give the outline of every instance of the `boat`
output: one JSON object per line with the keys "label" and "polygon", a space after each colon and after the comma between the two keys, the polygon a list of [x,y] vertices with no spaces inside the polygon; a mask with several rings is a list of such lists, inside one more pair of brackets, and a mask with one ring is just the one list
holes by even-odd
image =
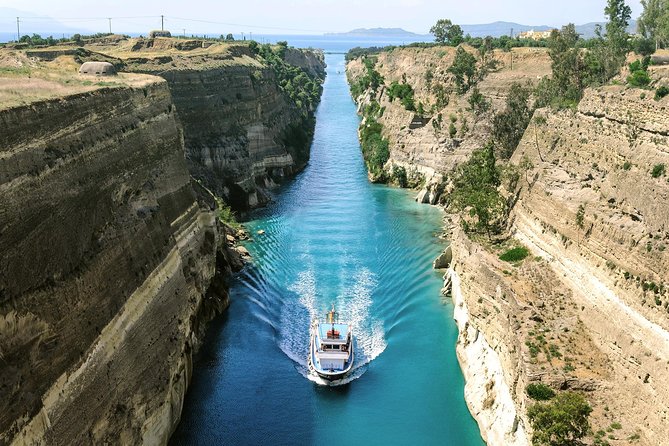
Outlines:
{"label": "boat", "polygon": [[326,380],[333,381],[344,378],[352,369],[354,361],[354,337],[350,325],[339,321],[339,316],[333,305],[323,322],[316,319],[312,322],[310,333],[310,351],[308,359],[309,369]]}

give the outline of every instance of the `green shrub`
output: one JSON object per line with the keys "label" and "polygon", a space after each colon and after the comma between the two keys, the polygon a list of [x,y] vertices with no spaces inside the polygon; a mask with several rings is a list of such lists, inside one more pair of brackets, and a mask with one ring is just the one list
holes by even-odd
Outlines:
{"label": "green shrub", "polygon": [[457,129],[452,121],[449,126],[449,134],[451,138],[453,138],[455,137],[457,133]]}
{"label": "green shrub", "polygon": [[666,170],[665,164],[661,163],[663,164],[658,164],[653,167],[651,174],[653,178],[659,178],[659,177],[664,175]]}
{"label": "green shrub", "polygon": [[580,444],[580,439],[584,438],[590,430],[590,426],[588,418],[592,409],[582,395],[572,392],[565,392],[559,394],[548,403],[537,403],[528,408],[528,417],[534,432],[532,441],[535,446],[569,446]]}
{"label": "green shrub", "polygon": [[408,185],[408,180],[406,170],[403,166],[393,166],[392,170],[391,179],[400,187],[405,189]]}
{"label": "green shrub", "polygon": [[630,74],[627,79],[628,84],[635,87],[644,87],[650,85],[651,79],[647,71],[648,65],[651,59],[645,58],[641,61],[637,60],[629,64]]}
{"label": "green shrub", "polygon": [[516,247],[508,250],[499,257],[501,260],[509,262],[518,262],[524,260],[529,254],[529,250],[524,247]]}
{"label": "green shrub", "polygon": [[655,95],[655,100],[660,100],[668,95],[669,95],[669,87],[665,86],[661,86],[657,88]]}
{"label": "green shrub", "polygon": [[393,81],[390,86],[388,90],[388,96],[391,102],[395,100],[395,99],[399,99],[401,103],[405,108],[407,110],[412,111],[416,110],[415,106],[414,97],[414,93],[413,89],[409,84],[405,83],[398,83],[397,81]]}
{"label": "green shrub", "polygon": [[555,391],[547,385],[540,383],[533,383],[526,386],[526,391],[529,397],[533,399],[542,401],[549,400],[556,395]]}

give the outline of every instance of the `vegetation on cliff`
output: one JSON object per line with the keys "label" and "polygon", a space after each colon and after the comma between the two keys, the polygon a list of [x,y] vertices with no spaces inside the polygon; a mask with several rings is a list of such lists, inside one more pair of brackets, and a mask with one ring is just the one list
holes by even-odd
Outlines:
{"label": "vegetation on cliff", "polygon": [[321,80],[311,74],[306,70],[285,62],[285,56],[287,48],[287,42],[280,42],[275,46],[268,44],[259,45],[253,41],[250,44],[252,51],[261,57],[269,66],[273,71],[277,79],[282,90],[287,96],[304,115],[308,115],[310,111],[314,110],[319,102],[322,92],[322,85]]}
{"label": "vegetation on cliff", "polygon": [[537,403],[528,408],[528,417],[534,431],[532,442],[534,446],[570,446],[580,444],[580,440],[586,436],[591,428],[588,418],[592,409],[582,395],[574,392],[563,392],[547,403]]}

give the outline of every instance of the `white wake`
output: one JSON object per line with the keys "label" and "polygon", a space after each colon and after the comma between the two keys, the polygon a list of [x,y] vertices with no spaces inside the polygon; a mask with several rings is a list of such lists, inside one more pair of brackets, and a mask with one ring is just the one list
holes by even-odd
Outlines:
{"label": "white wake", "polygon": [[[296,363],[296,367],[303,376],[320,385],[340,385],[348,383],[361,376],[367,369],[368,364],[381,354],[386,348],[385,332],[382,321],[371,314],[372,294],[377,285],[374,274],[366,268],[362,268],[352,276],[344,277],[337,298],[328,300],[327,296],[318,296],[316,278],[312,268],[310,268],[298,275],[297,281],[288,288],[299,296],[299,305],[284,304],[281,312],[280,337],[279,346],[286,355]],[[355,357],[354,368],[344,379],[330,382],[319,377],[307,368],[307,357],[309,353],[309,329],[311,321],[316,317],[322,317],[334,301],[341,320],[350,324],[355,337]]]}

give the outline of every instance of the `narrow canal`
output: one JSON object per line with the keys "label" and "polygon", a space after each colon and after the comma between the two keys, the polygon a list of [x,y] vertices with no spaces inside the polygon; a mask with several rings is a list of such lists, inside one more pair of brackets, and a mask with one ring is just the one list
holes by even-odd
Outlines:
{"label": "narrow canal", "polygon": [[[248,227],[253,234],[264,229],[248,247],[255,261],[233,281],[230,307],[224,316],[212,324],[198,360],[178,430],[171,444],[317,445],[483,445],[477,425],[468,412],[463,395],[464,384],[455,353],[457,329],[452,319],[452,304],[440,298],[441,278],[430,266],[444,245],[435,235],[440,231],[442,213],[436,208],[416,204],[408,192],[368,183],[357,137],[358,118],[345,80],[343,55],[327,55],[328,75],[318,114],[310,164],[304,172],[278,192],[275,203],[255,214]],[[350,321],[357,336],[357,367],[346,384],[329,388],[308,375],[306,364],[310,318],[323,315],[334,302],[343,320]]]}

